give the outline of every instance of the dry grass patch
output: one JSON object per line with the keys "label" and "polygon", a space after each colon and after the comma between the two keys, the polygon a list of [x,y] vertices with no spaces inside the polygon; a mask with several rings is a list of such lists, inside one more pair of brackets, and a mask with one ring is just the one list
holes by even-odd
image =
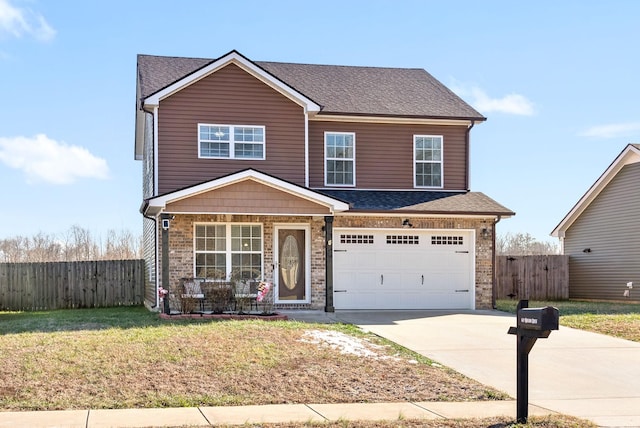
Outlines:
{"label": "dry grass patch", "polygon": [[[392,346],[351,326],[255,321],[197,322],[193,321],[159,322],[156,315],[147,313],[144,309],[119,308],[114,309],[63,311],[32,314],[0,314],[0,349],[3,369],[0,374],[0,410],[16,410],[165,407],[299,403],[317,403],[504,399],[505,395],[402,349]],[[376,356],[347,352],[326,340],[315,343],[309,339],[310,331],[333,331],[347,338],[346,343],[358,343]]]}

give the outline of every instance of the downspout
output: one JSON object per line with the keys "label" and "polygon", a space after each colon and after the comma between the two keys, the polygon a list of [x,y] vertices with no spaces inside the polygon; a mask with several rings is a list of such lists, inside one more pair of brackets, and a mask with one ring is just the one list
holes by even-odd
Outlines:
{"label": "downspout", "polygon": [[475,124],[475,120],[471,120],[471,124],[468,127],[465,134],[465,141],[466,163],[466,168],[465,185],[466,191],[470,191],[469,177],[470,175],[470,132],[472,128],[473,128]]}
{"label": "downspout", "polygon": [[497,290],[496,277],[496,262],[497,258],[496,253],[496,227],[497,223],[501,221],[501,217],[499,214],[494,221],[492,235],[492,307],[495,311],[496,307],[496,294]]}
{"label": "downspout", "polygon": [[304,117],[305,139],[304,143],[305,145],[304,150],[305,148],[305,187],[309,188],[309,128],[308,124],[309,120],[309,115],[305,108]]}

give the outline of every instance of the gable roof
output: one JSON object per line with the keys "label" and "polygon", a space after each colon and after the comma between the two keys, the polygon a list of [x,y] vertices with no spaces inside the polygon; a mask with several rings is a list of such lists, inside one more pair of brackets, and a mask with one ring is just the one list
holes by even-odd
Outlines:
{"label": "gable roof", "polygon": [[329,189],[317,191],[332,197],[350,203],[350,211],[362,212],[367,211],[388,211],[395,210],[407,213],[433,214],[486,215],[506,217],[510,217],[516,214],[512,211],[480,192],[453,192],[431,191],[383,191],[361,190],[338,190]]}
{"label": "gable roof", "polygon": [[485,121],[483,116],[423,69],[344,66],[250,61],[235,50],[217,59],[171,57],[160,56],[138,55],[138,102],[143,101],[174,85],[178,88],[181,82],[185,84],[199,72],[215,71],[214,63],[223,64],[230,58],[241,62],[246,66],[253,66],[321,106],[320,115],[359,115]]}
{"label": "gable roof", "polygon": [[628,144],[622,151],[599,178],[565,216],[559,224],[554,229],[550,235],[554,237],[564,237],[565,233],[569,228],[615,177],[620,170],[626,165],[640,162],[640,144]]}
{"label": "gable roof", "polygon": [[140,210],[145,215],[156,215],[164,210],[169,203],[176,202],[200,194],[243,181],[251,180],[304,199],[311,201],[329,208],[331,212],[339,212],[348,210],[349,206],[346,202],[331,197],[262,172],[252,169],[246,169],[241,171],[211,180],[151,198],[145,200]]}

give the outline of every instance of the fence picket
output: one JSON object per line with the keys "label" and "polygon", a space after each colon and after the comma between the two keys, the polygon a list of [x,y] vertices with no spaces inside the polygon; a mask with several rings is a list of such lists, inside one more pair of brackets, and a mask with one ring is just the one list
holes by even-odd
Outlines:
{"label": "fence picket", "polygon": [[144,269],[144,260],[134,260],[98,261],[39,263],[0,263],[0,310],[47,310],[67,308],[90,307],[130,306],[143,304],[145,284]]}
{"label": "fence picket", "polygon": [[496,299],[502,299],[564,300],[569,298],[569,282],[568,255],[541,255],[539,256],[497,256],[496,261]]}

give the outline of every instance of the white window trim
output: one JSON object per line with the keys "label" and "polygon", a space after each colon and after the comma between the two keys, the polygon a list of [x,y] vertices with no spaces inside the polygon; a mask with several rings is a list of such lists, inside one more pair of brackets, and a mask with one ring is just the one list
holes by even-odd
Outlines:
{"label": "white window trim", "polygon": [[[266,142],[267,138],[266,133],[266,127],[262,125],[246,125],[236,124],[204,123],[197,123],[198,158],[203,159],[217,159],[250,160],[248,161],[262,160],[266,160]],[[203,156],[201,152],[201,142],[210,140],[200,140],[200,130],[201,126],[210,126],[229,127],[230,130],[229,135],[229,157],[209,156]],[[243,128],[241,127],[254,128],[261,128],[263,133],[263,142],[246,142],[240,141],[236,142],[234,139],[234,128]],[[262,157],[253,157],[249,158],[245,157],[235,157],[235,143],[262,144],[263,148],[262,153]]]}
{"label": "white window trim", "polygon": [[[324,182],[325,186],[330,187],[356,187],[356,136],[355,132],[342,132],[324,131],[324,143],[323,141],[324,148]],[[329,159],[327,155],[327,134],[338,135],[351,135],[353,138],[353,155],[352,159],[353,165],[353,184],[328,184],[327,164],[327,160],[349,160],[346,158],[333,158]]]}
{"label": "white window trim", "polygon": [[[444,137],[441,135],[436,135],[414,134],[413,137],[413,180],[414,188],[423,188],[440,189],[444,188]],[[439,138],[441,143],[441,161],[418,161],[416,158],[416,139],[417,137],[435,138]],[[441,173],[441,186],[417,186],[416,173],[417,173],[416,166],[418,162],[423,163],[439,163],[441,167],[440,169]]]}
{"label": "white window trim", "polygon": [[225,247],[226,267],[225,280],[229,280],[232,273],[232,255],[235,253],[232,250],[232,245],[231,226],[261,226],[261,246],[260,250],[261,258],[261,264],[260,268],[262,273],[262,277],[257,279],[264,280],[264,226],[262,223],[250,222],[224,223],[226,222],[193,222],[193,273],[194,277],[197,276],[196,265],[196,254],[218,254],[223,252],[217,251],[197,251],[196,246],[196,226],[225,226],[226,231],[225,236]]}

